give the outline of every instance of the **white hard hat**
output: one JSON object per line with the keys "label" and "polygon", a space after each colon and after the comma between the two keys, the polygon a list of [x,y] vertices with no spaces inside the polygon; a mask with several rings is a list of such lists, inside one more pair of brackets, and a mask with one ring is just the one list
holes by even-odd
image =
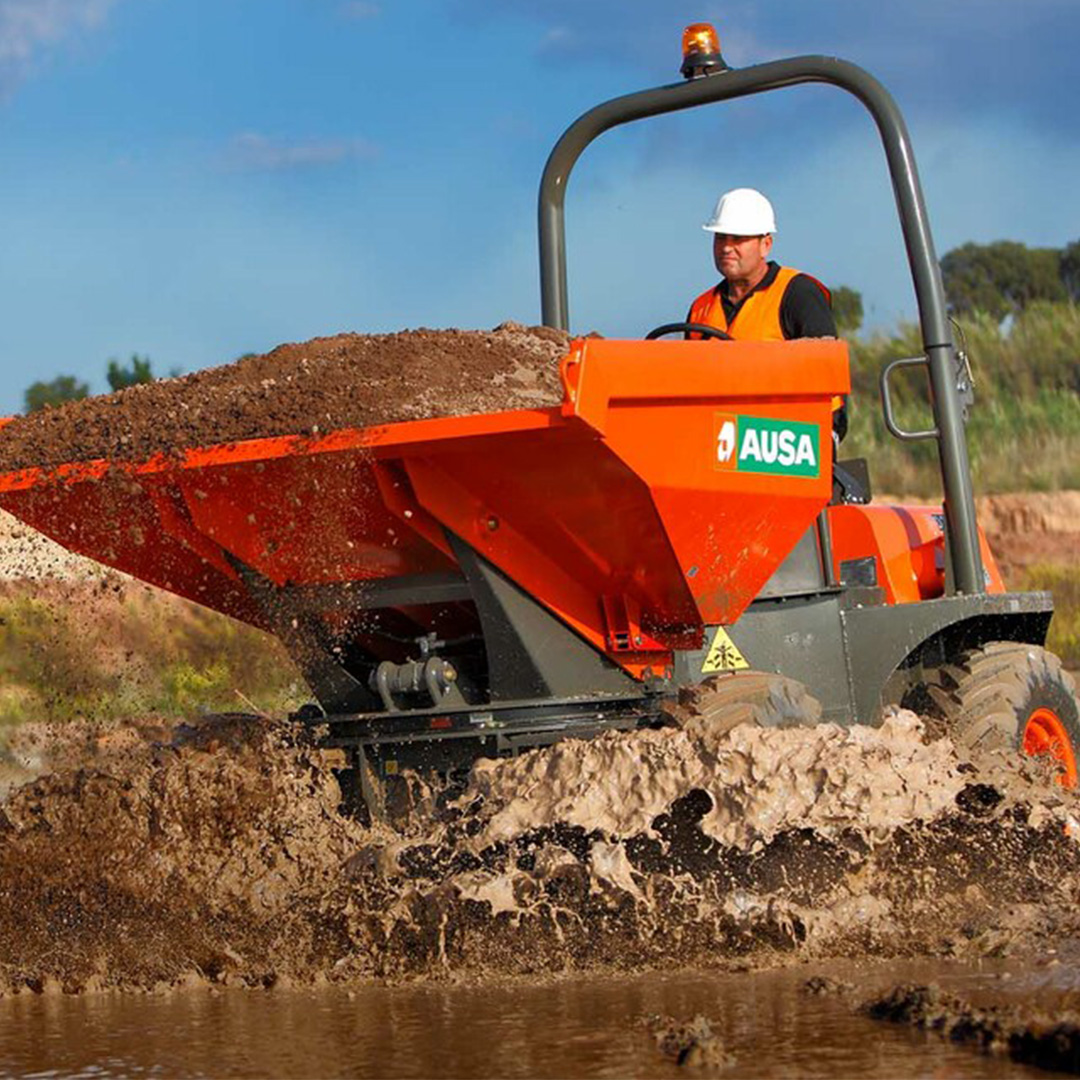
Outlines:
{"label": "white hard hat", "polygon": [[721,196],[717,203],[712,218],[702,226],[707,231],[738,236],[756,236],[777,232],[773,207],[767,198],[755,189],[739,188],[730,191]]}

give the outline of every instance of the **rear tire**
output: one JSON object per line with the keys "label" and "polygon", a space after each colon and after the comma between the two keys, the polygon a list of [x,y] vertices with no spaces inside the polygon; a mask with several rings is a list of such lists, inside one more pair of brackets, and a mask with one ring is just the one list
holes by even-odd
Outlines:
{"label": "rear tire", "polygon": [[1077,755],[1080,750],[1080,712],[1076,684],[1055,655],[1038,646],[1007,642],[994,642],[961,654],[955,662],[939,667],[918,691],[921,706],[974,762],[995,751],[1019,751],[1034,755],[1048,755],[1061,767],[1060,784],[1075,788],[1078,778]]}
{"label": "rear tire", "polygon": [[822,721],[822,707],[801,683],[777,674],[749,671],[739,671],[711,677],[699,684],[681,689],[677,701],[668,707],[667,714],[675,724],[709,746],[713,746],[737,726],[747,724],[760,727],[785,728],[816,725]]}

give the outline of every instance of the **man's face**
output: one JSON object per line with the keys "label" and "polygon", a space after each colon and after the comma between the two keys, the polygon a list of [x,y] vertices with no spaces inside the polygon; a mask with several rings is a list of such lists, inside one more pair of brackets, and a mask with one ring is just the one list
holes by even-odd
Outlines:
{"label": "man's face", "polygon": [[752,279],[762,272],[772,246],[772,236],[737,236],[715,232],[713,247],[714,260],[717,270],[728,280],[743,280]]}

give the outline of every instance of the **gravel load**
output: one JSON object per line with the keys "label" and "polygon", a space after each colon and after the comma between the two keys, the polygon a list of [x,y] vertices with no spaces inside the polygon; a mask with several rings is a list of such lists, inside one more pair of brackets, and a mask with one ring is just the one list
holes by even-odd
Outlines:
{"label": "gravel load", "polygon": [[96,459],[141,460],[157,453],[268,436],[323,433],[340,428],[372,426],[391,422],[556,405],[562,398],[557,366],[567,350],[570,335],[545,327],[527,327],[507,321],[491,331],[417,329],[382,335],[342,334],[279,347],[266,354],[244,357],[234,363],[78,401],[17,418],[0,430],[0,472]]}

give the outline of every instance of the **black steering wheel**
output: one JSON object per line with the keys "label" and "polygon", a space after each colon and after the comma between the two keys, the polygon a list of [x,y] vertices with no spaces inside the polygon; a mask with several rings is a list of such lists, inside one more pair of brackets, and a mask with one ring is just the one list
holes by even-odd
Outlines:
{"label": "black steering wheel", "polygon": [[672,333],[682,333],[686,335],[697,333],[705,337],[726,341],[734,340],[728,333],[716,327],[704,324],[689,322],[674,322],[659,326],[652,330],[645,336],[645,340],[653,340]]}

